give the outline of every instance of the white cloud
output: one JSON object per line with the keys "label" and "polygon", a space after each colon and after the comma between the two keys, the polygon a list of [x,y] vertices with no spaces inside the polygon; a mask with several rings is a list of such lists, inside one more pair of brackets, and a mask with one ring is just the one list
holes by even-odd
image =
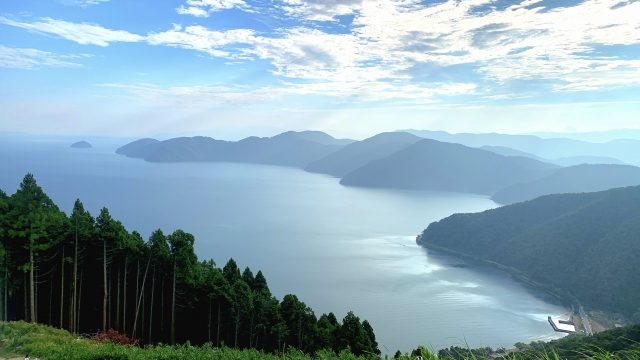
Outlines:
{"label": "white cloud", "polygon": [[[434,89],[464,89],[461,93],[477,93],[489,99],[493,94],[472,83],[491,83],[491,89],[514,80],[539,81],[555,91],[587,91],[620,86],[636,86],[639,82],[640,68],[636,59],[625,59],[596,52],[602,46],[640,44],[640,1],[615,3],[605,0],[585,0],[573,6],[546,8],[543,0],[524,0],[502,9],[495,8],[495,0],[452,0],[428,5],[416,0],[282,0],[280,7],[290,15],[309,21],[333,21],[340,15],[354,15],[349,32],[338,33],[301,26],[276,30],[269,34],[259,33],[250,29],[213,30],[200,25],[185,26],[175,25],[172,29],[143,36],[86,23],[73,23],[47,18],[32,22],[16,21],[0,16],[0,23],[59,36],[83,44],[106,46],[111,42],[127,42],[145,41],[152,45],[177,47],[205,53],[210,56],[245,61],[259,59],[269,61],[273,74],[290,82],[296,80],[306,82],[298,90],[302,92],[360,94],[364,98],[409,98],[412,90],[419,97],[432,98],[447,92]],[[208,16],[211,12],[232,8],[251,9],[243,0],[188,0],[179,11],[198,16]],[[470,78],[461,82],[431,79],[418,71],[416,65],[426,65],[446,73],[449,65],[468,65]]]}
{"label": "white cloud", "polygon": [[138,42],[144,40],[145,37],[122,30],[111,30],[98,25],[85,23],[75,23],[49,18],[43,18],[38,21],[30,22],[17,21],[4,17],[0,16],[0,24],[3,24],[37,32],[55,35],[82,45],[95,45],[104,47],[108,46],[110,42]]}
{"label": "white cloud", "polygon": [[207,17],[212,13],[223,10],[228,10],[236,8],[244,10],[249,10],[249,7],[244,0],[187,0],[185,5],[180,6],[175,10],[180,14],[192,15],[198,17]]}
{"label": "white cloud", "polygon": [[335,21],[337,16],[352,15],[356,13],[361,7],[364,0],[283,0],[282,8],[288,15],[302,18],[313,21]]}
{"label": "white cloud", "polygon": [[254,44],[256,37],[252,30],[244,29],[221,31],[210,30],[202,26],[197,25],[184,27],[175,24],[172,29],[164,32],[152,33],[147,36],[147,42],[153,45],[161,45],[177,47],[204,52],[212,56],[233,58],[238,57],[237,53],[231,51],[225,50],[225,46],[243,44]]}
{"label": "white cloud", "polygon": [[72,60],[87,56],[85,55],[62,55],[31,48],[16,48],[0,45],[0,68],[27,69],[31,69],[45,67],[78,67],[83,65],[74,62]]}

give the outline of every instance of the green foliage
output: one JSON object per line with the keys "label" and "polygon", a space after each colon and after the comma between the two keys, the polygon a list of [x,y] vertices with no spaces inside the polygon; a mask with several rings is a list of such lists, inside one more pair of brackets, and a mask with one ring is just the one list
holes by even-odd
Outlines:
{"label": "green foliage", "polygon": [[[65,331],[42,325],[23,322],[2,322],[0,326],[0,354],[28,354],[50,360],[94,360],[113,359],[152,360],[195,359],[234,360],[365,360],[382,359],[376,355],[366,355],[358,356],[347,350],[336,352],[328,350],[317,351],[313,356],[294,349],[282,353],[272,354],[253,349],[238,350],[225,347],[214,347],[209,343],[202,346],[181,345],[175,346],[159,345],[140,347],[97,342],[87,338],[75,336]],[[547,343],[540,342],[524,345],[517,351],[509,351],[502,349],[494,351],[488,348],[474,349],[454,347],[436,353],[424,347],[417,348],[410,354],[402,354],[399,350],[392,358],[404,360],[469,360],[500,359],[523,360],[576,360],[580,359],[601,360],[640,360],[640,344],[638,340],[638,326],[607,331],[591,337],[582,336],[571,336]]]}
{"label": "green foliage", "polygon": [[631,319],[639,309],[640,299],[640,269],[637,265],[640,252],[640,187],[629,187],[594,193],[553,195],[476,214],[457,214],[431,224],[417,240],[425,246],[444,249],[501,265],[515,273],[556,291],[571,302],[579,302],[589,307],[622,314]]}
{"label": "green foliage", "polygon": [[[330,325],[320,334],[317,318],[311,309],[293,295],[287,295],[281,303],[271,293],[263,273],[259,270],[255,276],[248,266],[242,273],[233,258],[220,270],[212,260],[199,261],[194,251],[195,236],[178,229],[167,236],[160,230],[153,231],[147,243],[137,231],[130,232],[104,208],[95,219],[77,199],[69,217],[61,211],[36,183],[32,175],[27,174],[17,192],[10,197],[0,191],[0,320],[29,320],[68,329],[75,333],[93,332],[97,329],[109,330],[130,336],[141,345],[176,341],[181,343],[228,345],[242,349],[253,348],[272,353],[295,348],[310,354],[326,349],[333,354],[350,347],[359,353],[378,353],[372,327],[366,322],[352,326],[358,336],[342,331],[333,314],[328,315]],[[118,358],[123,350],[106,346],[92,353],[94,357]]]}

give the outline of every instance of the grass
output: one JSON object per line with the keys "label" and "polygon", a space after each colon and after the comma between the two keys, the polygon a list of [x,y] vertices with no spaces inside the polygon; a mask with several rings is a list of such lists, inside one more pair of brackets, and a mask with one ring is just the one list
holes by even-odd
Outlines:
{"label": "grass", "polygon": [[[283,354],[269,354],[254,350],[241,350],[226,348],[216,348],[209,345],[200,346],[182,345],[176,346],[160,345],[141,347],[102,343],[89,339],[75,336],[66,331],[34,323],[18,322],[0,322],[0,359],[14,358],[28,354],[43,360],[181,360],[199,359],[216,360],[365,360],[380,359],[376,357],[358,357],[347,351],[336,354],[330,351],[321,351],[312,356],[293,349]],[[586,346],[572,355],[561,357],[556,349],[552,347],[540,350],[488,355],[474,352],[470,348],[452,357],[457,360],[503,359],[516,360],[559,360],[568,358],[573,359],[606,360],[640,360],[640,344],[636,343],[630,348],[622,351],[612,352],[595,347]],[[412,356],[405,354],[400,359],[444,360],[449,358],[439,358],[436,353],[425,348],[418,348]]]}

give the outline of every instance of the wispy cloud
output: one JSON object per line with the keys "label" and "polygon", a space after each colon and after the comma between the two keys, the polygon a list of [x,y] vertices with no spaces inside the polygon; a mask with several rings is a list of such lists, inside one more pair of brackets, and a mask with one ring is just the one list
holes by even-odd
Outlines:
{"label": "wispy cloud", "polygon": [[31,48],[16,48],[0,45],[0,68],[27,69],[32,69],[46,67],[78,67],[82,66],[81,64],[74,62],[74,60],[88,56],[86,55],[60,55],[49,52]]}
{"label": "wispy cloud", "polygon": [[108,2],[111,0],[61,0],[62,3],[69,6],[74,6],[87,7],[95,5],[99,5],[99,4]]}
{"label": "wispy cloud", "polygon": [[145,37],[122,30],[112,30],[98,25],[86,23],[75,23],[49,18],[43,18],[37,21],[31,22],[15,20],[0,16],[0,24],[12,26],[36,32],[54,35],[84,45],[95,45],[104,47],[108,46],[111,42],[138,42],[144,40]]}
{"label": "wispy cloud", "polygon": [[244,0],[187,0],[185,4],[178,7],[176,10],[179,14],[192,15],[198,17],[208,17],[213,13],[223,10],[227,10],[236,8],[244,10],[248,10],[250,8]]}
{"label": "wispy cloud", "polygon": [[214,31],[198,25],[183,27],[179,25],[174,25],[172,29],[167,31],[149,34],[146,39],[149,44],[156,45],[162,45],[194,50],[206,53],[215,57],[237,58],[243,54],[235,52],[231,49],[225,49],[229,45],[236,45],[235,49],[237,50],[237,45],[249,45],[255,43],[256,37],[253,30],[246,29],[242,29],[222,31]]}

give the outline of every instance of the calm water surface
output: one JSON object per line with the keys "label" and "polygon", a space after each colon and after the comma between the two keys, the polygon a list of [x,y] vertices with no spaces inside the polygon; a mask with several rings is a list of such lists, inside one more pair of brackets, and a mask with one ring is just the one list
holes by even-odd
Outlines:
{"label": "calm water surface", "polygon": [[466,194],[359,189],[340,186],[337,179],[289,168],[255,165],[218,163],[156,164],[127,158],[113,154],[114,145],[106,143],[93,149],[70,149],[67,142],[21,142],[0,139],[0,188],[12,194],[26,172],[34,173],[39,183],[60,207],[68,212],[78,196],[95,216],[104,205],[131,230],[138,230],[146,237],[158,226],[167,232],[181,228],[196,235],[196,251],[200,258],[213,258],[220,267],[232,256],[241,266],[263,271],[274,294],[279,298],[288,293],[296,294],[319,314],[333,310],[340,319],[350,310],[371,322],[383,352],[407,351],[422,343],[436,349],[453,345],[508,347],[519,341],[542,340],[557,337],[546,321],[547,315],[567,314],[566,309],[543,301],[505,274],[466,263],[459,259],[426,251],[415,244],[415,235],[430,223],[457,212],[475,212],[498,206],[486,197]]}

